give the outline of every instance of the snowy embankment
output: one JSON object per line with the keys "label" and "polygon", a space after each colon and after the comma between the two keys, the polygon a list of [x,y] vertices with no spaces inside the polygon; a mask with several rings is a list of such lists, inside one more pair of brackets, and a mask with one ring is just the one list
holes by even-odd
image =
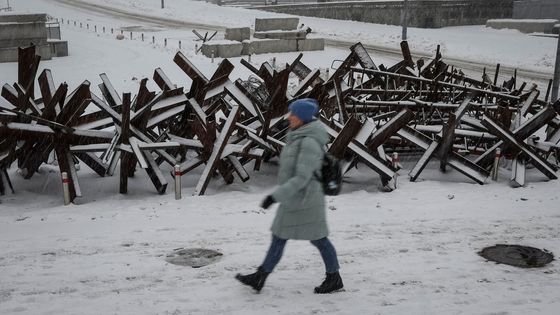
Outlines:
{"label": "snowy embankment", "polygon": [[[190,197],[201,170],[184,176],[182,201],[174,201],[172,191],[162,196],[156,194],[142,170],[130,181],[129,195],[118,195],[118,176],[100,178],[85,167],[78,173],[84,196],[76,205],[63,207],[57,167],[45,166],[29,181],[10,171],[17,194],[0,197],[0,314],[394,314],[556,314],[559,307],[560,269],[556,261],[541,269],[528,270],[486,262],[475,253],[484,247],[500,243],[530,245],[560,254],[560,181],[545,182],[539,173],[529,169],[528,187],[511,189],[506,181],[510,174],[504,168],[499,181],[482,186],[471,183],[453,170],[441,175],[436,163],[429,165],[417,184],[408,182],[406,169],[399,172],[399,188],[390,194],[377,191],[378,177],[364,167],[351,171],[342,195],[327,198],[331,239],[338,250],[346,291],[322,297],[311,292],[322,281],[323,268],[319,253],[307,242],[289,242],[283,259],[259,296],[233,280],[234,273],[251,271],[261,262],[269,242],[269,228],[275,211],[258,209],[259,201],[273,188],[277,166],[266,164],[261,172],[251,172],[251,181],[226,186],[218,178],[212,181],[205,197]],[[43,62],[40,67],[52,69],[56,85],[66,80],[72,88],[87,78],[94,88],[100,81],[98,74],[105,71],[119,92],[136,91],[139,79],[151,76],[155,67],[162,67],[175,84],[189,86],[189,80],[171,60],[177,48],[133,40],[118,41],[108,34],[98,34],[68,25],[63,27],[63,37],[70,42],[70,56]],[[29,1],[14,3],[21,10],[41,9],[53,16],[60,14],[94,24],[120,27],[132,24],[58,5],[54,1]],[[179,247],[199,247],[218,250],[225,255],[216,264],[196,269],[168,264],[164,257]],[[306,53],[303,61],[312,67],[326,67],[334,59],[346,56],[347,51],[330,49],[325,52]],[[13,83],[17,77],[16,65],[0,64],[0,83]],[[216,66],[207,59],[184,51],[205,74],[211,74]],[[153,29],[151,33],[193,40],[190,30]],[[247,77],[236,59],[236,72],[232,77]],[[295,54],[279,55],[278,63],[293,59]],[[254,57],[256,63],[271,59],[266,55]],[[150,30],[150,25],[135,25]]]}

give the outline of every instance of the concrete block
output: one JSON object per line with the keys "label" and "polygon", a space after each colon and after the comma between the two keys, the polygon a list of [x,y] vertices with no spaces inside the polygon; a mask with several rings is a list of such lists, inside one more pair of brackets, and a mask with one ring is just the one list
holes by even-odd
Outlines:
{"label": "concrete block", "polygon": [[201,52],[207,57],[212,57],[212,53],[214,53],[214,57],[225,58],[238,57],[242,55],[243,48],[243,44],[239,42],[229,41],[215,41],[217,42],[204,43],[201,48]]}
{"label": "concrete block", "polygon": [[250,42],[249,51],[255,54],[276,53],[290,52],[294,52],[298,51],[297,48],[297,40],[293,39],[266,39],[262,40],[255,40]]}
{"label": "concrete block", "polygon": [[0,40],[0,48],[21,47],[23,47],[31,45],[32,43],[36,45],[46,45],[48,39],[44,38],[29,38],[21,39],[13,38],[15,39],[5,40]]}
{"label": "concrete block", "polygon": [[310,38],[312,39],[308,39],[298,40],[297,43],[298,47],[298,51],[313,51],[324,50],[325,44],[325,40],[322,38]]}
{"label": "concrete block", "polygon": [[51,50],[53,57],[63,57],[68,56],[68,43],[67,41],[57,40],[49,40],[48,43],[51,48]]}
{"label": "concrete block", "polygon": [[56,39],[60,40],[61,38],[61,36],[60,25],[51,24],[47,24],[46,26],[47,32],[47,38],[50,39]]}
{"label": "concrete block", "polygon": [[[0,48],[0,63],[7,62],[18,62],[18,47],[9,47],[7,48]],[[40,55],[42,60],[48,60],[52,59],[52,53],[50,45],[36,45],[36,54]]]}
{"label": "concrete block", "polygon": [[263,39],[305,39],[307,34],[308,33],[304,30],[296,30],[292,31],[277,31],[259,32],[255,32],[253,35],[254,38]]}
{"label": "concrete block", "polygon": [[242,42],[242,55],[248,55],[254,52],[251,51],[251,45],[252,41],[248,40],[246,40]]}
{"label": "concrete block", "polygon": [[44,22],[30,22],[26,23],[0,23],[0,41],[3,46],[1,47],[13,47],[17,45],[9,45],[9,41],[28,40],[42,38],[45,43],[47,36],[47,32],[46,27]]}
{"label": "concrete block", "polygon": [[299,18],[265,18],[261,19],[257,18],[255,21],[255,32],[264,32],[274,30],[296,30],[299,23]]}
{"label": "concrete block", "polygon": [[226,28],[225,37],[226,40],[230,40],[242,42],[242,41],[250,39],[250,28],[248,27],[244,27],[240,28]]}
{"label": "concrete block", "polygon": [[514,29],[518,30],[523,33],[532,33],[536,32],[541,33],[552,33],[554,26],[560,21],[552,19],[546,19],[536,20],[530,19],[526,20],[522,19],[497,19],[493,20],[487,20],[486,27],[497,29]]}
{"label": "concrete block", "polygon": [[36,22],[40,22],[44,23],[47,21],[46,14],[0,14],[0,23],[21,23]]}

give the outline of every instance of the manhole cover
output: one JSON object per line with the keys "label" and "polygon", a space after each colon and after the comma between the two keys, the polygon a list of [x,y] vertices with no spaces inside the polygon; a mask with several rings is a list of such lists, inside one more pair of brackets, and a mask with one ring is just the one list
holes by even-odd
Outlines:
{"label": "manhole cover", "polygon": [[523,268],[531,268],[542,267],[554,260],[553,254],[545,250],[542,250],[532,247],[516,245],[508,245],[500,244],[494,246],[485,248],[477,254],[491,261],[510,265]]}
{"label": "manhole cover", "polygon": [[165,259],[168,263],[184,266],[190,266],[194,268],[197,268],[208,265],[217,261],[222,257],[222,253],[213,250],[198,248],[194,248],[184,249],[180,248],[175,250],[170,254],[167,255]]}

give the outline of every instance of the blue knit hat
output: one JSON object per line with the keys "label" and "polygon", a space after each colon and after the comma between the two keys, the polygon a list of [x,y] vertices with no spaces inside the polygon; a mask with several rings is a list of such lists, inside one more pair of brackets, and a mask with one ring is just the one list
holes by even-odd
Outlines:
{"label": "blue knit hat", "polygon": [[317,100],[310,98],[306,98],[304,99],[300,99],[293,102],[289,105],[289,109],[291,113],[300,119],[303,123],[307,123],[313,121],[315,116],[318,112],[319,109]]}

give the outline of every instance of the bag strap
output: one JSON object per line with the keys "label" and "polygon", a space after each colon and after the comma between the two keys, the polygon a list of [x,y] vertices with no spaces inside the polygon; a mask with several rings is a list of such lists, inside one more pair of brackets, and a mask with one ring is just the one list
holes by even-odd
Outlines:
{"label": "bag strap", "polygon": [[[324,154],[325,156],[326,152],[323,147],[319,142],[318,140],[312,137],[304,136],[306,137],[302,137],[300,141],[299,139],[298,150],[298,155],[296,159],[296,167],[297,167],[299,155],[301,148],[302,143],[305,138],[310,138],[317,142],[322,150],[323,152],[323,160],[324,158]],[[315,179],[317,179],[320,183],[322,180],[322,176],[319,176],[317,173],[317,169],[313,174]],[[321,163],[321,167],[322,169],[322,165]]]}

